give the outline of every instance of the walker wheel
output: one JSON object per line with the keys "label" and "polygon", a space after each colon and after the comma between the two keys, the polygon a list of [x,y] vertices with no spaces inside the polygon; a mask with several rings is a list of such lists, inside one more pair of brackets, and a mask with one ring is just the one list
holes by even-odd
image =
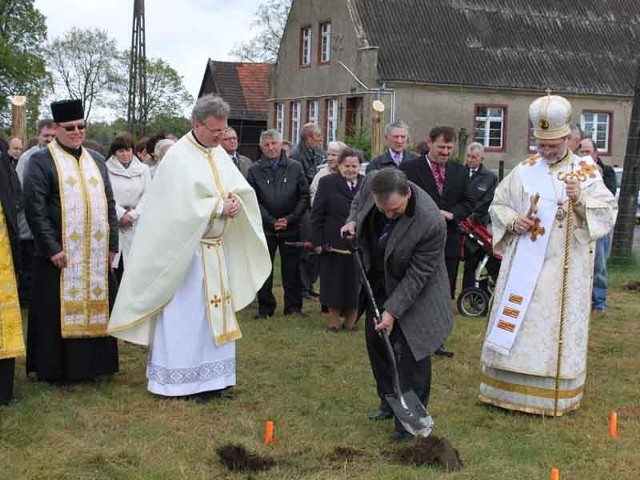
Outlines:
{"label": "walker wheel", "polygon": [[460,314],[466,317],[479,317],[484,316],[488,313],[489,303],[489,296],[487,292],[482,289],[474,287],[470,287],[463,290],[457,298],[457,307]]}

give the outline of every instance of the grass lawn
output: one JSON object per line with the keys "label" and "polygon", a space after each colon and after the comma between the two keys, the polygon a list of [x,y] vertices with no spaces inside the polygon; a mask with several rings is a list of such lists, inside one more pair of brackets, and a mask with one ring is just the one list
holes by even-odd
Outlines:
{"label": "grass lawn", "polygon": [[[162,400],[146,392],[145,366],[146,352],[139,347],[121,344],[121,371],[113,380],[56,388],[24,378],[24,359],[19,359],[15,391],[21,402],[9,407],[0,407],[0,479],[407,479],[548,479],[552,466],[560,469],[560,479],[636,479],[640,477],[640,327],[640,292],[621,288],[627,279],[640,280],[640,273],[621,270],[611,272],[610,310],[606,315],[592,318],[588,374],[584,402],[578,411],[557,420],[487,408],[477,401],[480,350],[486,321],[455,317],[454,331],[446,345],[457,353],[453,359],[434,357],[432,394],[429,409],[436,421],[435,435],[447,437],[460,452],[465,467],[459,472],[445,474],[433,467],[399,465],[390,454],[399,447],[391,442],[392,423],[366,420],[378,403],[366,353],[363,331],[327,335],[317,300],[304,305],[309,318],[303,319],[279,316],[266,320],[253,320],[253,306],[239,314],[244,336],[238,343],[238,382],[234,399],[219,399],[202,405],[192,401]],[[253,452],[276,459],[278,465],[266,473],[232,473],[219,462],[215,448],[228,443],[240,443]],[[608,413],[619,409],[619,441],[608,438]],[[262,445],[266,420],[274,420],[276,445]],[[361,453],[353,459],[335,459],[334,448],[347,446]]]}

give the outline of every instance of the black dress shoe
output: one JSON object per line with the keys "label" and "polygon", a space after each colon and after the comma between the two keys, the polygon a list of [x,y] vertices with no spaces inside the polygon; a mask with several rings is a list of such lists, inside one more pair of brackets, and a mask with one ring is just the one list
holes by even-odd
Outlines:
{"label": "black dress shoe", "polygon": [[454,352],[450,351],[447,350],[442,347],[439,347],[434,353],[435,355],[440,356],[449,357],[449,358],[454,356],[455,355]]}
{"label": "black dress shoe", "polygon": [[370,420],[378,421],[387,420],[393,418],[394,415],[392,411],[379,409],[368,416]]}
{"label": "black dress shoe", "polygon": [[284,315],[287,316],[297,316],[301,318],[306,318],[307,316],[308,315],[300,310],[294,309],[293,309],[291,310],[284,311]]}
{"label": "black dress shoe", "polygon": [[273,313],[269,314],[265,313],[259,313],[253,316],[254,319],[264,319],[269,318],[273,316]]}

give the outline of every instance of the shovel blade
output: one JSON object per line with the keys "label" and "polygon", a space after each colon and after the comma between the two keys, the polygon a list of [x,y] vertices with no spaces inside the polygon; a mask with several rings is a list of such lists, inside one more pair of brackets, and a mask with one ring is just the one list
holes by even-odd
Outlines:
{"label": "shovel blade", "polygon": [[434,425],[434,420],[427,412],[423,404],[413,390],[408,391],[397,395],[394,394],[386,395],[386,400],[396,416],[405,429],[414,436],[429,437]]}

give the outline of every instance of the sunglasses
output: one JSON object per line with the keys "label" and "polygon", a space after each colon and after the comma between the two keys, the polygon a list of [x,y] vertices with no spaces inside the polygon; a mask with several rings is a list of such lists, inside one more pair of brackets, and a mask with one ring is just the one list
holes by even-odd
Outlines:
{"label": "sunglasses", "polygon": [[82,124],[78,125],[60,125],[64,130],[68,132],[72,132],[76,130],[81,131],[85,130],[86,126],[85,124]]}

